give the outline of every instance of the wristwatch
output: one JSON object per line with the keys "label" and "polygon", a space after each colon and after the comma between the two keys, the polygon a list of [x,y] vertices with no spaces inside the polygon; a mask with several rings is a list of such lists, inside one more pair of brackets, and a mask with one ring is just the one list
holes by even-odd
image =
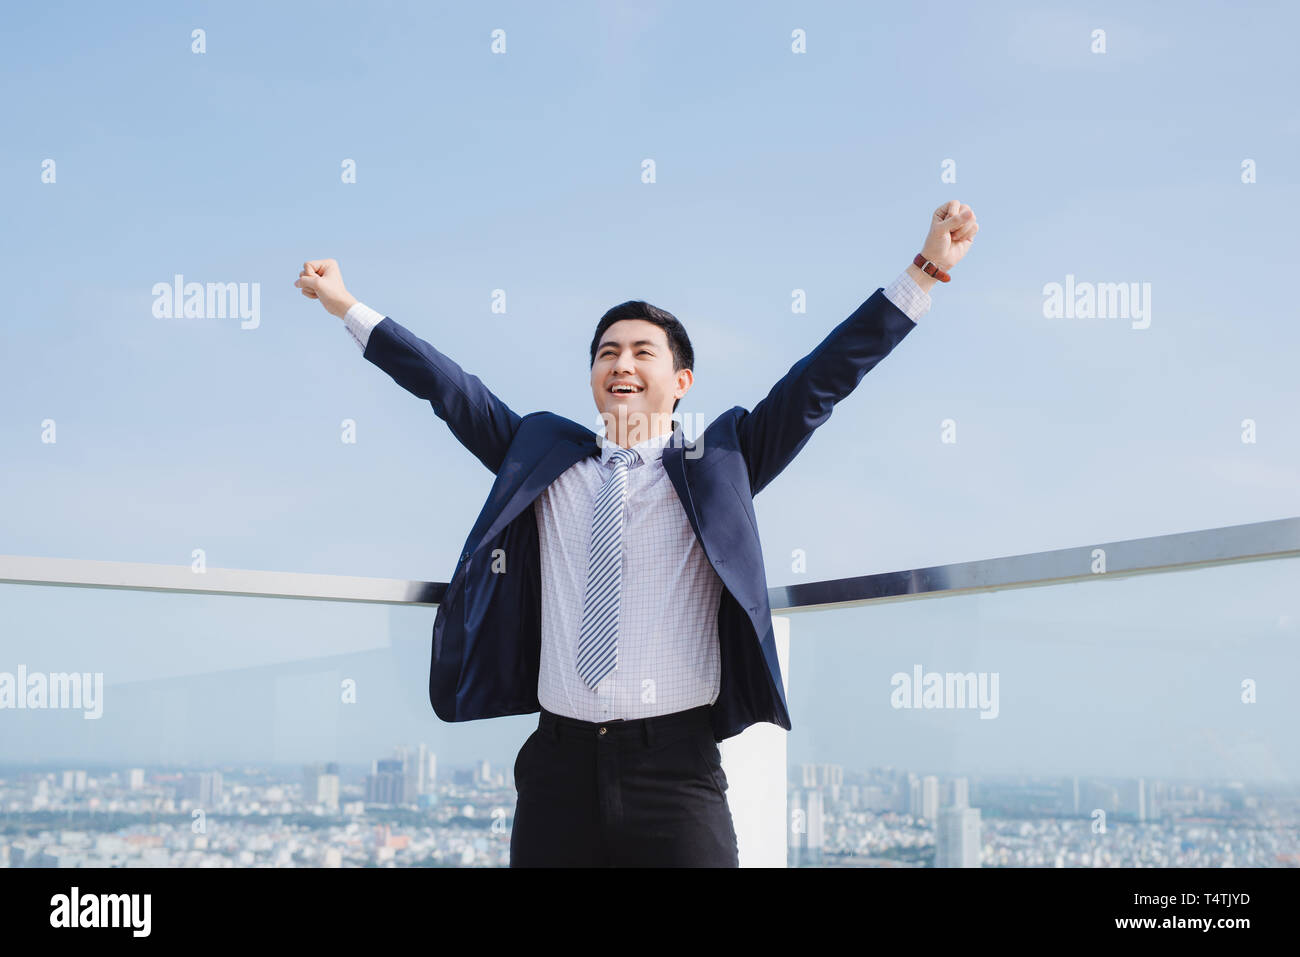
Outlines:
{"label": "wristwatch", "polygon": [[950,275],[936,264],[925,258],[919,252],[914,258],[913,263],[924,272],[928,275],[942,282],[950,282]]}

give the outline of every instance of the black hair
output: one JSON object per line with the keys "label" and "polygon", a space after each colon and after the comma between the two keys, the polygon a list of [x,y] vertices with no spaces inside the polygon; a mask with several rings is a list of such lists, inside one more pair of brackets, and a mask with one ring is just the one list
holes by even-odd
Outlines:
{"label": "black hair", "polygon": [[[693,349],[685,329],[675,316],[668,312],[644,301],[635,300],[622,303],[608,310],[600,319],[591,342],[590,353],[591,368],[594,366],[598,346],[605,331],[615,322],[632,319],[642,319],[663,328],[672,355],[674,373],[688,368],[693,371],[694,361]],[[680,399],[675,399],[672,411],[677,409]]]}

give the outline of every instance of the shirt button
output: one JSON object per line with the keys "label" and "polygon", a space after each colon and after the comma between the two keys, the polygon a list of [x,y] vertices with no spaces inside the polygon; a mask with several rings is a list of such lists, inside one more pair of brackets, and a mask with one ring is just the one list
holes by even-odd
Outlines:
{"label": "shirt button", "polygon": [[603,727],[600,727],[598,732],[601,736],[606,734],[606,728],[602,726]]}

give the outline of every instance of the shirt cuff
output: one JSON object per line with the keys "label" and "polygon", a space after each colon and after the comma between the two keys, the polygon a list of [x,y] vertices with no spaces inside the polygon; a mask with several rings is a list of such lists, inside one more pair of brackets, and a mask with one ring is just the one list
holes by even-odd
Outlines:
{"label": "shirt cuff", "polygon": [[883,292],[886,297],[915,323],[931,308],[931,297],[926,291],[922,290],[905,269]]}
{"label": "shirt cuff", "polygon": [[353,304],[345,314],[343,321],[346,328],[363,353],[366,348],[370,332],[385,316],[358,301]]}

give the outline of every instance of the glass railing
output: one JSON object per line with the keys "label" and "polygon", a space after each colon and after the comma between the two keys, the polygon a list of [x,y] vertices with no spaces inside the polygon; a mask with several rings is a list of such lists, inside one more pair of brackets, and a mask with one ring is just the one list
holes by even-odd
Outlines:
{"label": "glass railing", "polygon": [[[794,730],[758,725],[722,745],[744,866],[1293,866],[1300,863],[1300,705],[1288,681],[1300,660],[1300,518],[772,589]],[[510,768],[537,715],[451,724],[436,719],[427,697],[430,633],[442,585],[435,583],[0,556],[0,864],[15,866],[504,866],[515,799]],[[785,787],[764,787],[768,771]]]}
{"label": "glass railing", "polygon": [[1265,867],[1300,865],[1300,701],[1290,684],[1300,658],[1300,557],[1270,561],[940,598],[928,601],[818,611],[792,616],[790,647],[789,862],[794,866]]}
{"label": "glass railing", "polygon": [[0,584],[5,633],[0,668],[29,690],[19,707],[0,709],[0,862],[15,866],[503,866],[508,863],[509,826],[514,807],[512,756],[536,722],[536,715],[451,725],[438,721],[426,695],[433,607],[363,602],[176,593],[97,587]]}

